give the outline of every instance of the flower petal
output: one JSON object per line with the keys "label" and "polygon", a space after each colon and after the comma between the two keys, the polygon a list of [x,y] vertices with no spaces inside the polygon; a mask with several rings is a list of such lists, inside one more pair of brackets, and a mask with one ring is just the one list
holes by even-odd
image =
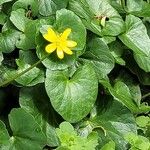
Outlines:
{"label": "flower petal", "polygon": [[64,57],[64,54],[63,50],[59,47],[57,47],[57,56],[61,59],[65,58]]}
{"label": "flower petal", "polygon": [[74,53],[67,47],[63,47],[63,51],[68,54],[71,55]]}
{"label": "flower petal", "polygon": [[61,35],[61,39],[64,40],[66,40],[71,32],[71,28],[67,28]]}
{"label": "flower petal", "polygon": [[53,44],[49,44],[45,47],[45,51],[48,53],[51,53],[57,48],[55,43],[51,43]]}
{"label": "flower petal", "polygon": [[42,36],[48,41],[51,42],[56,42],[57,38],[57,36],[55,32],[54,32],[52,28],[48,28],[48,29],[47,33]]}
{"label": "flower petal", "polygon": [[67,40],[67,47],[75,47],[77,44],[75,41]]}

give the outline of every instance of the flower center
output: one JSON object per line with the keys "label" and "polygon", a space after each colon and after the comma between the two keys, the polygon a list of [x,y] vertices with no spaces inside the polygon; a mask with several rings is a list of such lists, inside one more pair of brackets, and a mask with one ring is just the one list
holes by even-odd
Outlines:
{"label": "flower center", "polygon": [[61,39],[58,35],[56,42],[55,43],[57,47],[61,47],[66,46],[66,40]]}

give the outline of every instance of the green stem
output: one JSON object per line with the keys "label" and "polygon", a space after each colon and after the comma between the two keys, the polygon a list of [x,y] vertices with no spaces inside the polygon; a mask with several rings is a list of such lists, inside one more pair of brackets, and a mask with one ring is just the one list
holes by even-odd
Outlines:
{"label": "green stem", "polygon": [[121,0],[121,4],[123,9],[125,9],[125,0]]}
{"label": "green stem", "polygon": [[143,94],[142,99],[146,99],[145,98],[150,96],[150,93],[148,93],[144,95]]}
{"label": "green stem", "polygon": [[25,70],[19,73],[15,76],[7,80],[0,84],[0,88],[1,87],[10,83],[16,79],[17,78],[26,73],[35,67],[39,64],[46,58],[50,55],[45,55],[44,57],[31,66]]}

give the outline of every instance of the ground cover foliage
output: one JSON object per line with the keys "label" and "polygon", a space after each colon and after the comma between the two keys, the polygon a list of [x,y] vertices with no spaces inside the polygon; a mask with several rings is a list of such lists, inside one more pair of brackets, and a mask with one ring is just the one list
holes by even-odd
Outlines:
{"label": "ground cover foliage", "polygon": [[150,118],[149,114],[150,108],[150,25],[150,2],[145,0],[0,0],[0,106],[0,150],[67,150],[150,150]]}

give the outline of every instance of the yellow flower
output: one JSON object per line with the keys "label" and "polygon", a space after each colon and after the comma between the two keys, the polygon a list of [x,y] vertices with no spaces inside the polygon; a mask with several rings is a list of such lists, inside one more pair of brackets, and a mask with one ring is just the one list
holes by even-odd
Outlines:
{"label": "yellow flower", "polygon": [[64,53],[71,55],[73,54],[73,53],[70,48],[72,48],[76,46],[78,44],[74,41],[70,40],[67,39],[70,33],[71,33],[71,29],[69,28],[66,29],[63,33],[59,34],[55,33],[53,29],[49,27],[46,34],[43,35],[43,36],[47,41],[52,42],[45,47],[45,51],[48,53],[51,53],[56,50],[57,54],[57,56],[61,59],[65,58],[64,57]]}

